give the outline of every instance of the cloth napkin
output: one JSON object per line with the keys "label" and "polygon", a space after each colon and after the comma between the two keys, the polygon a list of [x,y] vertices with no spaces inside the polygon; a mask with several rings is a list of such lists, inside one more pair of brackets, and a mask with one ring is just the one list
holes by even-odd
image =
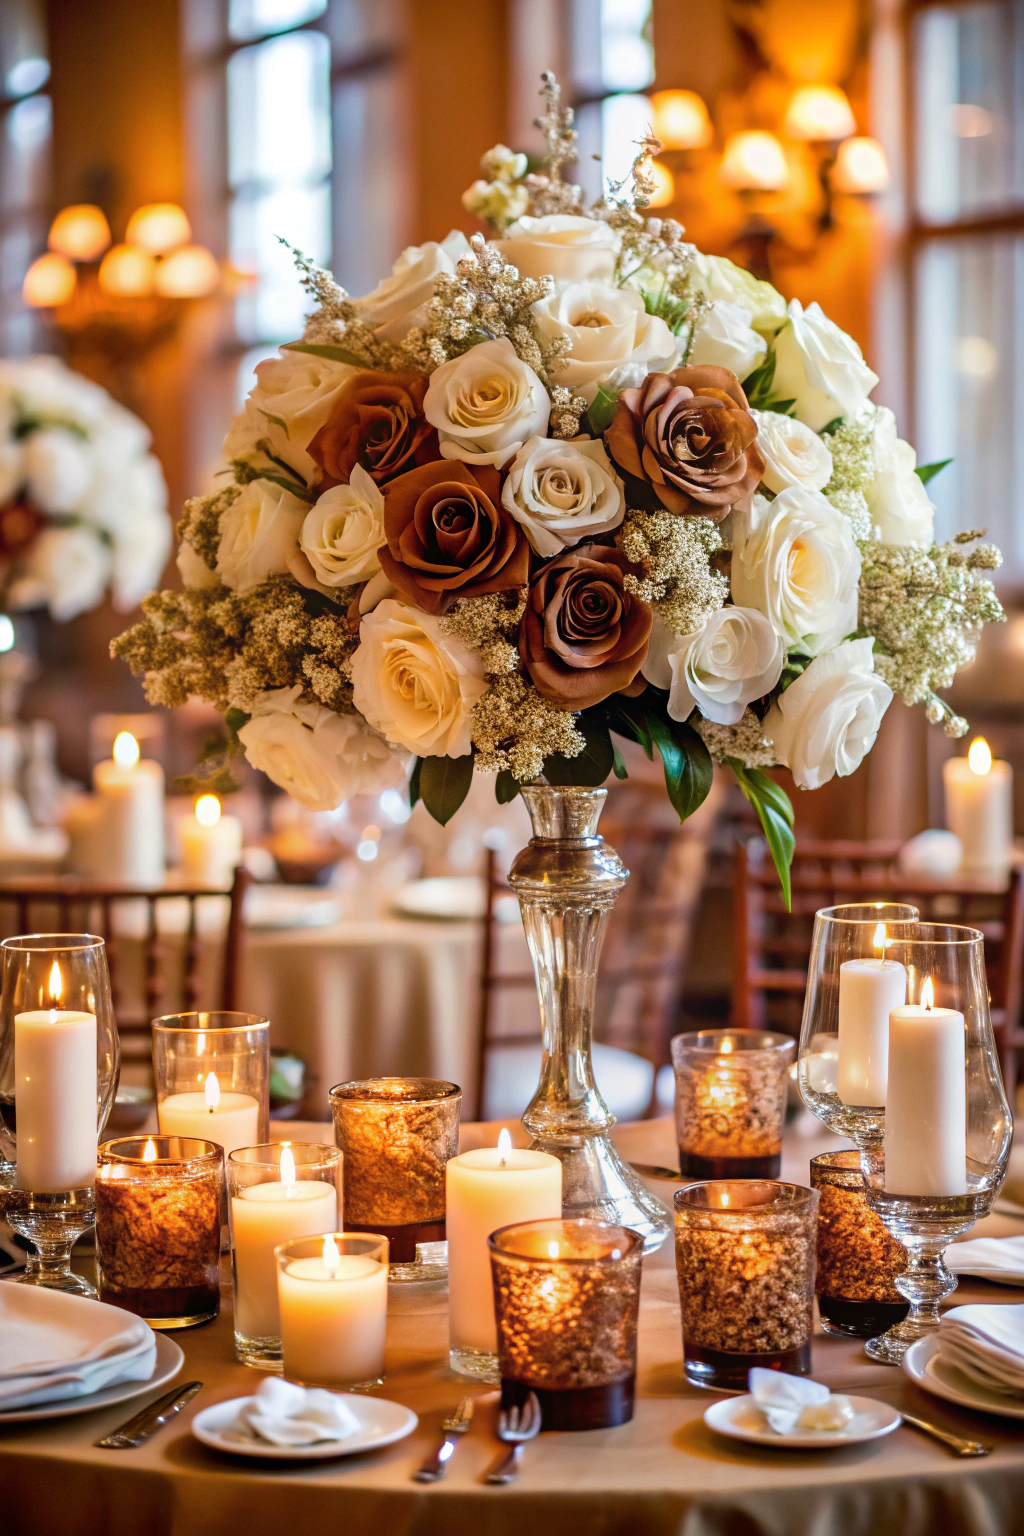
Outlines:
{"label": "cloth napkin", "polygon": [[951,1309],[943,1315],[939,1328],[939,1359],[956,1367],[976,1383],[997,1392],[1024,1396],[1024,1304],[985,1305],[967,1304]]}
{"label": "cloth napkin", "polygon": [[845,1395],[833,1395],[826,1385],[778,1371],[755,1367],[750,1370],[748,1378],[749,1391],[773,1430],[782,1435],[788,1435],[797,1429],[842,1431],[854,1417],[852,1406]]}
{"label": "cloth napkin", "polygon": [[953,1272],[986,1273],[986,1277],[1008,1284],[1024,1284],[1024,1278],[1011,1279],[1009,1275],[1024,1276],[1024,1236],[1004,1238],[981,1238],[951,1245],[945,1250],[944,1259],[947,1266]]}
{"label": "cloth napkin", "polygon": [[122,1310],[97,1301],[36,1286],[7,1282],[0,1284],[0,1412],[89,1395],[111,1385],[150,1378],[155,1366],[156,1339],[148,1324]]}
{"label": "cloth napkin", "polygon": [[361,1428],[360,1422],[343,1396],[321,1389],[306,1389],[275,1377],[269,1377],[262,1382],[253,1396],[238,1413],[239,1420],[259,1438],[280,1446],[298,1446],[347,1438]]}

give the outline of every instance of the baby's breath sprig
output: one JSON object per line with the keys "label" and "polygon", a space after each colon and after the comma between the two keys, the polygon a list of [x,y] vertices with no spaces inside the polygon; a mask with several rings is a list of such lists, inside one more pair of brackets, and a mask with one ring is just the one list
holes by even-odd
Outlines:
{"label": "baby's breath sprig", "polygon": [[738,760],[747,768],[768,768],[776,763],[776,755],[773,743],[764,733],[762,720],[748,708],[737,724],[729,726],[715,723],[694,712],[692,722],[715,762],[726,763],[730,758]]}
{"label": "baby's breath sprig", "polygon": [[724,605],[729,590],[727,577],[712,567],[711,560],[723,546],[717,527],[704,517],[678,517],[662,509],[647,511],[630,509],[617,538],[618,546],[642,574],[626,574],[625,588],[653,606],[659,618],[676,633],[689,634],[702,628],[709,617]]}
{"label": "baby's breath sprig", "polygon": [[224,487],[212,494],[194,497],[186,501],[177,529],[179,539],[188,543],[211,570],[215,570],[220,540],[220,522],[222,515],[241,493],[238,484]]}
{"label": "baby's breath sprig", "polygon": [[530,193],[529,213],[534,216],[561,214],[575,215],[582,213],[582,189],[577,185],[563,181],[563,167],[577,158],[578,135],[575,129],[573,108],[561,106],[561,87],[552,71],[543,71],[541,93],[546,108],[533,124],[544,134],[546,146],[541,172],[527,176],[526,183]]}

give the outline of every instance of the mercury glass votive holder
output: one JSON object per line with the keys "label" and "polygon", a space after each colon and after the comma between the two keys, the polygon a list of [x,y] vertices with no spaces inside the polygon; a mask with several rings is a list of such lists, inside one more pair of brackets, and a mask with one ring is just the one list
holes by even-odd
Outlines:
{"label": "mercury glass votive holder", "polygon": [[817,1190],[766,1180],[693,1183],[675,1194],[676,1258],[682,1316],[684,1371],[691,1384],[713,1389],[745,1391],[750,1367],[759,1366],[801,1376],[810,1372],[815,1270]]}
{"label": "mercury glass votive holder", "polygon": [[907,1253],[868,1206],[858,1151],[840,1150],[818,1155],[810,1160],[810,1184],[818,1191],[816,1292],[821,1326],[826,1332],[857,1338],[873,1338],[906,1317],[910,1305],[896,1288],[896,1277],[907,1268]]}
{"label": "mercury glass votive holder", "polygon": [[212,1320],[220,1309],[219,1263],[224,1176],[222,1147],[206,1140],[161,1135],[118,1138],[100,1145],[97,1156],[96,1201],[96,1253],[99,1299],[140,1316],[157,1330],[186,1328]]}
{"label": "mercury glass votive holder", "polygon": [[750,1178],[773,1179],[779,1174],[787,1085],[787,1074],[797,1046],[791,1038],[775,1032],[740,1029],[720,1029],[681,1034],[672,1039],[671,1050],[675,1079],[675,1112],[681,1174],[695,1180]]}
{"label": "mercury glass votive holder", "polygon": [[446,1240],[446,1163],[458,1153],[461,1089],[451,1082],[428,1078],[390,1077],[343,1083],[329,1091],[337,1143],[345,1155],[344,1227],[349,1231],[369,1231],[387,1236],[391,1247],[391,1279],[421,1279],[416,1252],[417,1245]]}
{"label": "mercury glass votive holder", "polygon": [[521,1405],[532,1390],[538,1396],[544,1430],[581,1430],[613,1427],[632,1419],[635,1387],[636,1349],[643,1238],[631,1229],[587,1219],[551,1219],[513,1224],[499,1229],[489,1238],[503,1406]]}
{"label": "mercury glass votive holder", "polygon": [[384,1381],[388,1277],[388,1240],[380,1234],[336,1232],[280,1244],[275,1250],[284,1376],[299,1384],[338,1390],[368,1389]]}
{"label": "mercury glass votive holder", "polygon": [[275,1249],[282,1243],[335,1230],[340,1226],[343,1207],[343,1153],[337,1147],[311,1143],[283,1142],[238,1149],[229,1154],[226,1166],[234,1291],[234,1327],[236,1355],[244,1364],[261,1369],[281,1371],[282,1352]]}
{"label": "mercury glass votive holder", "polygon": [[269,1020],[258,1015],[224,1010],[162,1016],[152,1022],[153,1062],[159,1129],[165,1135],[201,1137],[220,1144],[226,1156],[238,1148],[265,1143],[269,1138]]}

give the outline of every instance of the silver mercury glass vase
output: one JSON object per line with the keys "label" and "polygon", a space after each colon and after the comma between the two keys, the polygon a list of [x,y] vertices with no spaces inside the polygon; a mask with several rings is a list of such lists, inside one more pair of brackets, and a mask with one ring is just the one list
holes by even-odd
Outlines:
{"label": "silver mercury glass vase", "polygon": [[604,789],[523,785],[521,792],[531,817],[534,837],[515,859],[508,880],[518,896],[538,987],[542,1029],[541,1082],[521,1122],[532,1137],[531,1147],[557,1156],[563,1165],[563,1210],[566,1217],[597,1219],[631,1228],[642,1236],[646,1254],[662,1245],[673,1225],[668,1212],[618,1154],[608,1135],[615,1120],[594,1082],[591,1045],[599,957],[609,913],[629,876],[620,858],[595,830],[608,792]]}

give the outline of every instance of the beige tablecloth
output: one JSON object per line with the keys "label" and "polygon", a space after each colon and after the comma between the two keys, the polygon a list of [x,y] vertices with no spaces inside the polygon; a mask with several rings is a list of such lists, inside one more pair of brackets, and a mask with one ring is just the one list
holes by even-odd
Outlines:
{"label": "beige tablecloth", "polygon": [[[247,1462],[206,1449],[189,1435],[188,1421],[201,1407],[251,1391],[255,1377],[233,1359],[230,1305],[214,1325],[175,1335],[187,1355],[181,1379],[200,1377],[206,1385],[192,1406],[144,1447],[130,1452],[100,1451],[92,1443],[128,1416],[126,1406],[71,1419],[0,1431],[0,1529],[8,1536],[422,1536],[760,1536],[1001,1536],[1024,1529],[1024,1423],[972,1415],[917,1391],[900,1371],[871,1364],[856,1343],[819,1335],[814,1340],[814,1374],[834,1388],[872,1395],[959,1431],[996,1442],[996,1453],[984,1461],[961,1461],[908,1427],[872,1444],[823,1453],[766,1450],[720,1439],[701,1423],[710,1396],[683,1383],[678,1302],[670,1248],[644,1265],[636,1418],[619,1429],[569,1435],[547,1434],[528,1447],[519,1481],[508,1488],[488,1488],[480,1479],[495,1454],[493,1403],[482,1388],[468,1388],[483,1399],[470,1432],[460,1443],[444,1482],[427,1487],[411,1481],[410,1473],[435,1444],[441,1419],[467,1387],[447,1372],[444,1287],[393,1287],[389,1316],[387,1380],[379,1393],[413,1406],[421,1421],[412,1437],[376,1454],[305,1466]],[[664,1121],[618,1128],[617,1138],[628,1156],[662,1162],[672,1153],[671,1125]],[[783,1174],[806,1183],[808,1155],[822,1143],[789,1138]],[[1015,1301],[1021,1292],[964,1281],[958,1300]],[[984,1225],[995,1232],[1020,1231],[1023,1224],[994,1216]],[[330,1134],[293,1125],[291,1135]],[[482,1134],[466,1126],[467,1142]]]}

